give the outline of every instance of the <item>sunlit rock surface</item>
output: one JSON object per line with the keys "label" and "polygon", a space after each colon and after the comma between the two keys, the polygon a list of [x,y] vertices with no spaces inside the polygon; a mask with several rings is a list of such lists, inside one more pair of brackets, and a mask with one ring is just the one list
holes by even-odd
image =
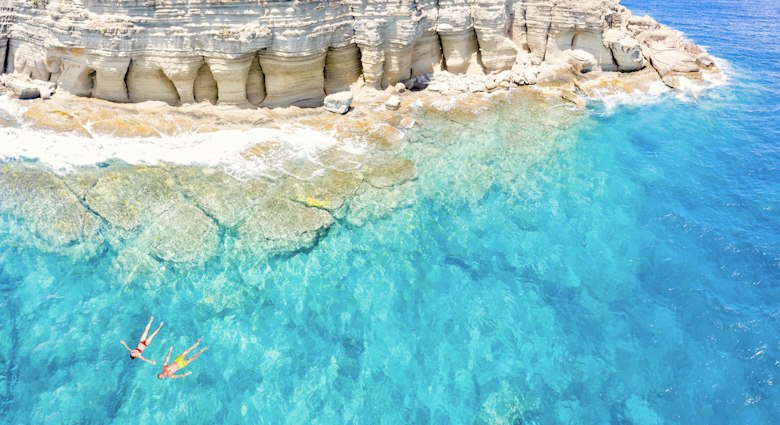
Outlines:
{"label": "sunlit rock surface", "polygon": [[[245,107],[321,106],[326,95],[363,87],[384,89],[420,76],[445,70],[455,74],[482,76],[511,70],[515,84],[532,84],[546,80],[558,80],[570,72],[634,72],[651,65],[670,88],[679,86],[678,77],[718,71],[706,51],[648,17],[635,17],[616,0],[517,0],[443,1],[323,0],[301,2],[238,0],[226,2],[138,2],[133,0],[91,1],[52,0],[36,2],[10,0],[0,11],[0,62],[0,72],[57,83],[59,92],[120,102],[160,101],[172,105],[185,105],[203,101]],[[584,71],[559,59],[569,51],[584,51],[593,58],[593,66]],[[495,89],[491,80],[487,91]]]}
{"label": "sunlit rock surface", "polygon": [[[99,142],[111,156],[138,139],[107,136],[107,128],[96,130],[96,125],[119,115],[156,131],[134,146],[141,150],[125,157],[135,166],[118,159],[87,160],[83,166],[36,166],[13,162],[2,165],[0,211],[5,226],[22,225],[36,229],[42,241],[60,246],[90,241],[91,245],[116,250],[115,268],[127,282],[141,279],[154,286],[171,267],[202,267],[225,249],[260,259],[310,248],[336,224],[362,226],[412,205],[420,191],[434,190],[443,179],[451,196],[477,203],[504,174],[499,169],[525,169],[535,159],[553,152],[556,129],[566,127],[577,114],[554,105],[530,90],[450,97],[421,91],[405,93],[406,99],[398,111],[387,111],[382,103],[387,93],[365,102],[354,114],[338,115],[316,109],[302,117],[294,111],[275,110],[259,116],[271,127],[252,129],[259,111],[236,109],[213,114],[208,107],[176,107],[158,103],[132,106],[67,97],[72,106],[87,103],[72,114],[82,128],[89,128],[96,138],[40,134],[58,143],[84,143],[82,155],[94,154],[88,145]],[[472,121],[487,111],[522,103],[525,116],[509,115],[503,119],[527,121],[528,143],[498,150],[488,144],[471,151],[450,144],[461,137],[461,123]],[[182,155],[200,150],[199,142],[222,146],[238,136],[248,138],[235,147],[224,165],[197,165],[198,161],[213,161],[209,154],[193,156],[189,165],[165,163],[164,157],[179,161]],[[428,165],[438,174],[420,176],[418,164],[447,160],[479,171],[477,181],[464,181],[456,168]],[[66,108],[62,100],[35,101],[21,120],[26,124],[31,111],[44,117]],[[201,135],[193,125],[206,120],[216,132]],[[79,163],[80,157],[67,156],[76,148],[68,144],[60,154]],[[160,157],[158,149],[190,140]],[[310,129],[297,139],[292,136],[304,126]],[[55,152],[43,162],[58,158]],[[82,255],[94,255],[94,249]],[[438,143],[420,142],[430,139]]]}

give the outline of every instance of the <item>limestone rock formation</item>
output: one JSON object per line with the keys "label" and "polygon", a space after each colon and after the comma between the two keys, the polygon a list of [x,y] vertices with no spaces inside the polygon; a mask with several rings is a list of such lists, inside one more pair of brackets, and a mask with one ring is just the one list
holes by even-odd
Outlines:
{"label": "limestone rock formation", "polygon": [[19,74],[37,80],[55,82],[61,91],[119,102],[163,101],[173,105],[205,101],[249,107],[320,106],[327,95],[348,90],[361,78],[367,86],[381,89],[444,69],[454,74],[485,75],[512,69],[514,83],[533,84],[549,75],[554,80],[562,56],[574,51],[587,53],[593,60],[592,66],[573,71],[634,72],[651,65],[667,85],[675,86],[678,78],[715,69],[706,52],[648,17],[635,17],[616,0],[306,0],[288,1],[224,0],[220,1],[52,0],[6,0],[0,11],[0,72]]}
{"label": "limestone rock formation", "polygon": [[331,112],[341,114],[345,114],[349,111],[353,98],[352,92],[347,91],[331,94],[325,97],[324,102],[325,109]]}

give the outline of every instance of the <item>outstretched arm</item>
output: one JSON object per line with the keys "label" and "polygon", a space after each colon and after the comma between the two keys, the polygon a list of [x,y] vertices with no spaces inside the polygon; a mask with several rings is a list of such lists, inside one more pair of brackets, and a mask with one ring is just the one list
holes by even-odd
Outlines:
{"label": "outstretched arm", "polygon": [[144,361],[150,364],[155,365],[156,365],[156,362],[152,360],[150,360],[146,358],[141,355],[140,355],[137,357]]}
{"label": "outstretched arm", "polygon": [[166,366],[168,364],[170,357],[171,354],[173,349],[173,346],[171,346],[167,355],[165,359],[164,366]]}
{"label": "outstretched arm", "polygon": [[120,340],[120,342],[128,351],[132,352],[133,350],[129,347],[127,345],[125,342],[126,341]]}
{"label": "outstretched arm", "polygon": [[190,371],[183,374],[177,375],[173,375],[170,377],[171,379],[182,378],[188,376],[193,372]]}

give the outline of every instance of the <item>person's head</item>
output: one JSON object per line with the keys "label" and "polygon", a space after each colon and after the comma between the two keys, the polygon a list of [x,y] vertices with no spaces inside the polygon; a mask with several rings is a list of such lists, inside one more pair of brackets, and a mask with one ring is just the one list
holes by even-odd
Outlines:
{"label": "person's head", "polygon": [[164,380],[165,375],[162,373],[161,373],[157,375],[158,379],[162,380],[163,378]]}
{"label": "person's head", "polygon": [[130,352],[130,358],[134,360],[135,359],[137,359],[140,355],[140,354],[137,349],[136,351],[135,349]]}

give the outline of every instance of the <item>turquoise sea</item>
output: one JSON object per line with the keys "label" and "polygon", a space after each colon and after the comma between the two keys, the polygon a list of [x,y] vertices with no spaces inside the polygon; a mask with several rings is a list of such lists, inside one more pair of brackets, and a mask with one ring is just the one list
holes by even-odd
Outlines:
{"label": "turquoise sea", "polygon": [[[105,243],[73,256],[77,241],[59,250],[43,247],[23,220],[5,211],[0,220],[0,424],[168,424],[172,423],[365,424],[773,424],[780,418],[780,143],[780,4],[773,0],[695,0],[671,2],[623,0],[625,6],[681,30],[724,62],[730,83],[693,96],[668,95],[618,106],[592,101],[585,113],[567,112],[552,104],[540,118],[527,103],[503,103],[474,117],[454,120],[430,110],[410,132],[400,154],[416,163],[416,178],[370,201],[374,213],[339,220],[305,249],[262,259],[236,247],[232,229],[220,229],[215,256],[197,267],[162,265],[161,280],[123,268],[117,243]],[[157,381],[158,368],[171,344],[177,354],[200,337],[209,350],[185,369],[193,373],[184,379]],[[151,314],[166,325],[145,353],[159,366],[129,360],[119,338],[133,345]]]}

